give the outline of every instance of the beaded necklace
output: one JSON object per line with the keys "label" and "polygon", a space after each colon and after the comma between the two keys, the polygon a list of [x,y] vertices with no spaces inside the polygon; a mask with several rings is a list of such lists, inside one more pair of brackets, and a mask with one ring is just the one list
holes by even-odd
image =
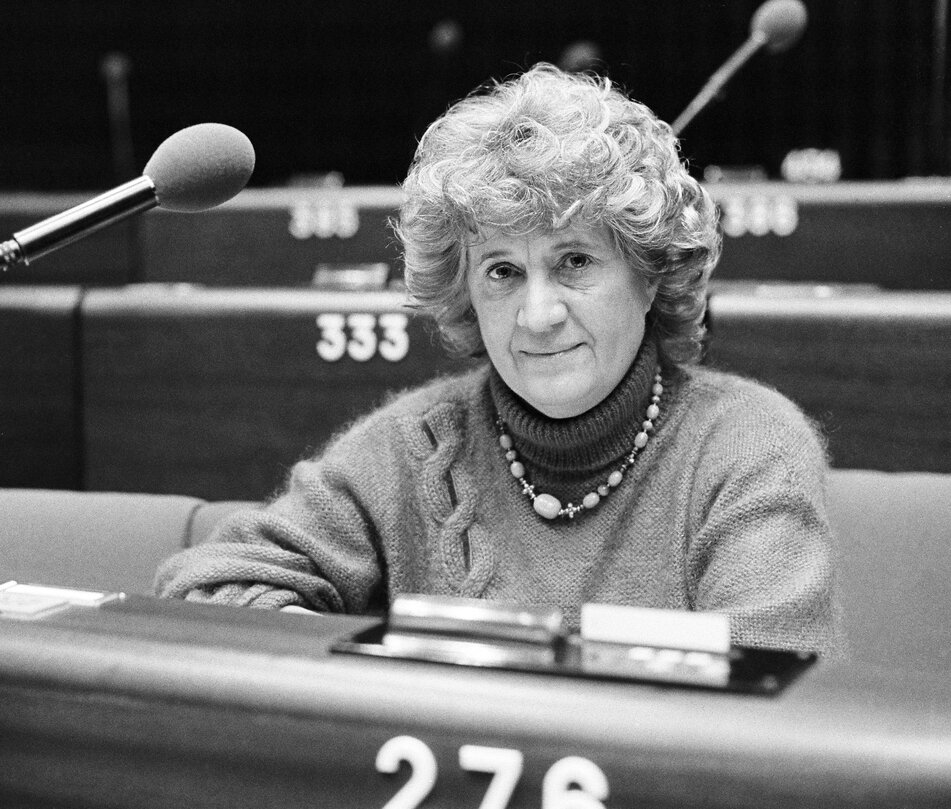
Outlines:
{"label": "beaded necklace", "polygon": [[658,365],[655,372],[650,403],[647,408],[642,428],[635,436],[634,445],[617,469],[611,472],[606,481],[583,497],[580,504],[569,503],[565,506],[552,494],[535,492],[535,486],[527,480],[525,466],[520,462],[512,439],[501,416],[497,416],[496,422],[499,433],[499,444],[512,475],[522,487],[522,493],[529,498],[535,511],[542,517],[550,520],[558,517],[572,519],[580,512],[593,509],[619,485],[638,454],[645,447],[654,428],[654,423],[660,414],[660,403],[664,390],[661,370]]}

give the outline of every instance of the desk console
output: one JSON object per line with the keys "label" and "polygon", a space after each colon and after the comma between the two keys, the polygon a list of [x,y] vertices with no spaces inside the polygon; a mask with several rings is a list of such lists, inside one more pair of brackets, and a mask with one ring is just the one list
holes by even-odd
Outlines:
{"label": "desk console", "polygon": [[95,606],[79,606],[32,620],[0,618],[0,805],[14,809],[48,807],[317,807],[539,807],[546,809],[617,807],[946,807],[951,800],[951,689],[945,677],[893,675],[819,661],[777,695],[751,695],[651,684],[623,683],[328,653],[329,645],[375,622],[367,618],[294,615],[132,597]]}

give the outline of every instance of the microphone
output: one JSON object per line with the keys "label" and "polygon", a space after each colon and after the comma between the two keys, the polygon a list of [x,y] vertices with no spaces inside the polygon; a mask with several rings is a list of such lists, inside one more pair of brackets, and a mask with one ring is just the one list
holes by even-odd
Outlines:
{"label": "microphone", "polygon": [[801,0],[768,0],[757,9],[751,20],[749,37],[737,51],[714,73],[700,92],[672,124],[673,134],[678,135],[695,116],[718,94],[737,71],[756,53],[764,46],[770,52],[777,53],[792,47],[800,38],[807,24],[807,11]]}
{"label": "microphone", "polygon": [[255,157],[253,146],[245,135],[233,127],[216,123],[202,123],[180,130],[161,143],[144,168],[143,175],[70,209],[13,234],[13,238],[0,244],[0,270],[19,264],[25,264],[125,218],[158,206],[174,211],[193,212],[210,209],[235,196],[247,183],[254,169]]}

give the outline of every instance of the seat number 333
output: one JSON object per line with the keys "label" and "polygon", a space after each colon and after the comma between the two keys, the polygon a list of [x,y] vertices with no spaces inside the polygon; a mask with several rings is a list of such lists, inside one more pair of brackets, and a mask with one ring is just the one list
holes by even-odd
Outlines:
{"label": "seat number 333", "polygon": [[359,362],[366,362],[378,355],[387,362],[398,362],[406,356],[409,349],[408,318],[406,314],[395,312],[377,314],[325,312],[317,316],[316,321],[319,337],[316,346],[317,355],[326,362],[335,362],[346,357]]}

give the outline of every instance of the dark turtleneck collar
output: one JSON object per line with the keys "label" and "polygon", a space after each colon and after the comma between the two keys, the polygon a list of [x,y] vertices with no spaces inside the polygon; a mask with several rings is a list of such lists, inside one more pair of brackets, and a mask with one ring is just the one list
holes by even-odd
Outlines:
{"label": "dark turtleneck collar", "polygon": [[640,429],[650,397],[658,360],[658,347],[648,334],[628,371],[613,391],[599,404],[578,416],[565,419],[552,419],[537,411],[510,390],[493,367],[490,372],[489,384],[493,403],[513,440],[517,451],[529,470],[529,477],[540,482],[547,479],[566,483],[593,475],[613,465],[630,452],[636,434]]}

